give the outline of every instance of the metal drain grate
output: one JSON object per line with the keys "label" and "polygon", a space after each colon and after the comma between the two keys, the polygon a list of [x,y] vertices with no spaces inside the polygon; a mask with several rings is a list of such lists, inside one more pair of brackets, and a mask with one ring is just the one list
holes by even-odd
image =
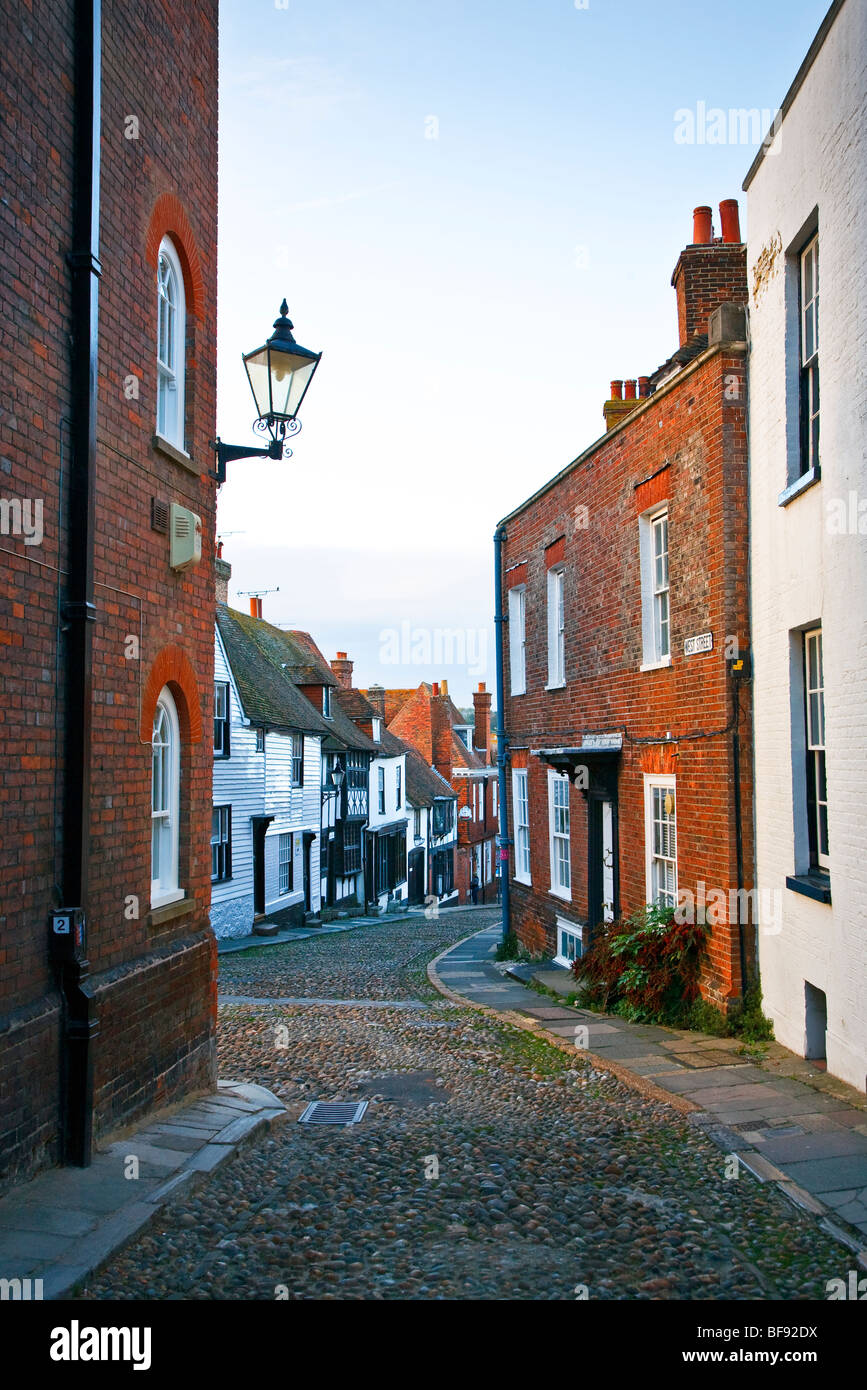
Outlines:
{"label": "metal drain grate", "polygon": [[299,1117],[299,1123],[312,1124],[346,1126],[358,1123],[362,1118],[368,1106],[368,1101],[347,1103],[315,1101],[308,1105]]}

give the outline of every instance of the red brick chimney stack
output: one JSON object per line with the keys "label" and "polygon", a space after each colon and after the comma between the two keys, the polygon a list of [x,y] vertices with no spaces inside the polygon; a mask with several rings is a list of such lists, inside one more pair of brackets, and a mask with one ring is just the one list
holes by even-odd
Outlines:
{"label": "red brick chimney stack", "polygon": [[485,683],[481,682],[473,695],[473,702],[475,714],[475,725],[473,739],[474,746],[477,750],[487,752],[489,745],[490,712],[492,700],[491,694],[487,692]]}
{"label": "red brick chimney stack", "polygon": [[610,430],[620,423],[637,406],[636,389],[636,383],[634,379],[624,381],[619,379],[611,382],[611,398],[603,405],[603,413],[606,424],[606,431]]}
{"label": "red brick chimney stack", "polygon": [[331,663],[331,668],[340,686],[345,689],[351,689],[354,661],[347,659],[346,651],[338,651],[335,658]]}
{"label": "red brick chimney stack", "polygon": [[697,334],[707,334],[710,314],[725,302],[747,305],[746,248],[741,239],[737,199],[727,199],[720,204],[721,238],[713,238],[712,210],[704,205],[694,210],[693,242],[685,247],[680,256],[672,277],[677,296],[679,336],[680,346],[684,346]]}

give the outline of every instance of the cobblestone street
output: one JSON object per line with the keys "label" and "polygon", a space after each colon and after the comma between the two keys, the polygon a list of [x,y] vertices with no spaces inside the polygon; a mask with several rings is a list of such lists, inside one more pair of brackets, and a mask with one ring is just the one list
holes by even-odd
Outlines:
{"label": "cobblestone street", "polygon": [[[349,1000],[356,1002],[222,1004],[219,1029],[220,1077],[264,1084],[287,1105],[288,1117],[174,1205],[87,1285],[83,1298],[276,1299],[825,1299],[825,1283],[848,1269],[849,1253],[748,1172],[727,1181],[725,1155],[672,1108],[627,1088],[574,1053],[437,995],[424,976],[424,965],[446,946],[497,919],[495,912],[384,921],[353,931],[222,957],[221,992],[231,998]],[[362,1123],[347,1129],[298,1125],[297,1115],[313,1099],[371,1100]]]}

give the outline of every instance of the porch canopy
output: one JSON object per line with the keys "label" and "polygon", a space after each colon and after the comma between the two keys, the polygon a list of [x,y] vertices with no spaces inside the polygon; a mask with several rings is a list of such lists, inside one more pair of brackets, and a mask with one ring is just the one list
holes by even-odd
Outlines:
{"label": "porch canopy", "polygon": [[584,792],[596,792],[610,797],[616,795],[617,771],[622,749],[622,733],[586,735],[580,745],[545,748],[533,750],[535,756],[558,772],[569,777],[571,782]]}

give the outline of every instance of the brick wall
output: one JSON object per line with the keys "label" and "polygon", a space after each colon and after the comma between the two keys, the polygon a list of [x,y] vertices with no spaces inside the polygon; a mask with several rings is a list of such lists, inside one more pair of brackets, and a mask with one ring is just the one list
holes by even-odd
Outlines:
{"label": "brick wall", "polygon": [[[215,486],[206,476],[215,417],[217,6],[180,11],[154,0],[132,8],[110,0],[103,9],[101,264],[99,331],[90,899],[87,908],[89,957],[101,1028],[95,1046],[97,1133],[186,1088],[212,1083],[215,949],[208,924],[214,581]],[[0,869],[0,1173],[50,1159],[57,1153],[57,996],[46,950],[48,912],[56,902],[63,770],[55,756],[62,744],[64,655],[57,614],[70,547],[61,488],[69,467],[68,337],[71,329],[67,255],[71,243],[73,82],[72,6],[55,0],[37,9],[3,0],[4,181],[0,335],[0,496],[43,499],[44,539],[40,546],[1,536],[4,581],[0,593],[0,719],[7,770],[0,796],[4,833]],[[173,689],[182,727],[180,880],[188,901],[182,914],[163,923],[150,919],[150,726],[155,698],[164,682]],[[172,235],[184,271],[187,308],[186,440],[189,466],[155,450],[156,255],[163,234]],[[150,529],[150,503],[154,496],[189,507],[203,519],[203,561],[182,575],[169,569],[167,536]],[[17,1082],[22,1065],[29,1084],[24,1103]]]}
{"label": "brick wall", "polygon": [[[508,632],[505,639],[506,719],[512,766],[528,768],[532,887],[514,880],[515,854],[510,865],[514,927],[527,949],[554,954],[556,915],[580,925],[589,919],[588,803],[581,789],[570,787],[571,901],[551,894],[547,768],[534,749],[579,746],[586,734],[620,732],[624,741],[616,772],[619,855],[616,890],[623,915],[647,902],[644,774],[676,775],[678,885],[699,894],[699,881],[727,892],[737,886],[732,729],[735,689],[725,661],[726,637],[748,646],[746,447],[746,382],[743,344],[706,352],[636,407],[627,419],[588,450],[558,481],[505,520],[503,608],[508,612],[507,589],[518,582],[526,585],[526,694],[510,697]],[[643,671],[639,514],[662,502],[668,502],[672,665]],[[723,1008],[741,989],[737,924],[714,926],[702,990]],[[566,687],[547,691],[547,568],[556,560],[565,564]],[[742,829],[746,887],[753,886],[749,689],[740,688]],[[711,631],[713,651],[685,657],[684,638]],[[748,958],[753,953],[752,932],[747,931]]]}

